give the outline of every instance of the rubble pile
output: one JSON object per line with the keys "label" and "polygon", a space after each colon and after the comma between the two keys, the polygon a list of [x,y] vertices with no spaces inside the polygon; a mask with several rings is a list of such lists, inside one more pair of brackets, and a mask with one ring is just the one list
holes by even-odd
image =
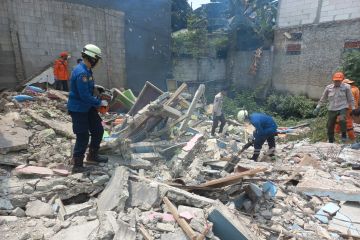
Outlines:
{"label": "rubble pile", "polygon": [[[348,167],[359,162],[359,150],[346,145],[323,143],[311,143],[306,139],[295,142],[286,141],[286,134],[277,146],[276,158],[270,158],[265,152],[258,163],[248,159],[253,147],[238,155],[252,129],[233,120],[228,120],[223,133],[210,137],[211,117],[202,97],[206,86],[201,84],[192,98],[185,94],[186,84],[181,85],[174,93],[163,92],[148,82],[126,115],[115,111],[105,115],[103,124],[106,131],[100,151],[109,156],[109,163],[87,166],[87,172],[71,174],[69,163],[75,139],[72,130],[71,120],[66,111],[66,93],[53,90],[41,92],[25,92],[32,97],[20,102],[17,92],[4,92],[1,97],[0,120],[0,230],[4,239],[124,239],[128,240],[137,239],[214,239],[339,239],[360,238],[360,172]],[[306,124],[298,127],[282,129],[284,134],[308,131]],[[236,166],[229,168],[229,159],[239,158]]]}

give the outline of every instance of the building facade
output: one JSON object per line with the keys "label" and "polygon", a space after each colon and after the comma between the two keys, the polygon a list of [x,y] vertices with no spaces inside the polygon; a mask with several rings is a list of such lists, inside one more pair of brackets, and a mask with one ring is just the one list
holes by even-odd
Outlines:
{"label": "building facade", "polygon": [[331,76],[341,65],[343,54],[349,51],[358,51],[360,48],[360,1],[356,0],[280,0],[277,24],[277,28],[275,32],[273,72],[272,77],[272,86],[276,89],[298,94],[306,95],[312,98],[319,98],[325,86],[331,82]]}

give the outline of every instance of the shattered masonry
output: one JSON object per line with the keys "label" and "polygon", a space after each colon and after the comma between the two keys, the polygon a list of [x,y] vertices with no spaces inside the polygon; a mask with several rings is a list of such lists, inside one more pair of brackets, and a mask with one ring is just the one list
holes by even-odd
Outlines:
{"label": "shattered masonry", "polygon": [[[275,162],[263,154],[260,162],[249,161],[246,156],[253,152],[251,147],[241,154],[234,172],[224,170],[228,159],[236,155],[244,145],[248,129],[234,120],[228,121],[223,134],[210,138],[211,119],[208,107],[200,100],[205,86],[200,87],[195,99],[186,94],[186,83],[173,93],[165,93],[150,83],[146,83],[142,92],[130,107],[128,115],[112,113],[103,116],[107,134],[104,138],[101,151],[110,157],[109,163],[90,167],[86,173],[71,174],[68,170],[68,162],[74,142],[70,119],[66,112],[66,93],[52,90],[41,93],[24,92],[33,97],[33,101],[18,102],[12,98],[20,93],[14,92],[1,92],[0,130],[0,233],[7,239],[127,239],[214,239],[347,239],[360,237],[360,171],[348,168],[350,164],[359,163],[360,152],[345,145],[322,143],[311,144],[306,140],[289,142],[286,135],[280,135]],[[297,134],[310,130],[305,125],[288,134]]]}

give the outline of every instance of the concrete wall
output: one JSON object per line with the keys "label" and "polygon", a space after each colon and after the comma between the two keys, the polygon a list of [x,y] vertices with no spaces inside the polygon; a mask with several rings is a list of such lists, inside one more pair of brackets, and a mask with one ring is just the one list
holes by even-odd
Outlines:
{"label": "concrete wall", "polygon": [[321,23],[330,21],[341,20],[346,20],[360,18],[360,0],[280,0],[278,19],[277,24],[279,28],[308,24]]}
{"label": "concrete wall", "polygon": [[[85,44],[90,43],[96,44],[102,49],[103,55],[102,64],[95,69],[95,77],[97,82],[106,86],[112,86],[119,87],[125,85],[125,52],[124,29],[124,13],[120,11],[91,7],[72,3],[52,0],[5,0],[0,3],[5,11],[1,11],[1,19],[7,18],[9,21],[2,21],[2,29],[4,30],[0,36],[1,49],[0,57],[4,54],[11,55],[11,50],[13,56],[10,60],[14,58],[19,72],[21,69],[25,77],[29,77],[40,70],[48,64],[53,62],[60,52],[65,50],[70,52],[72,56],[70,63],[71,66],[75,64],[76,59],[80,57],[80,52]],[[6,83],[9,87],[15,85],[17,80],[13,74],[3,75],[3,72],[0,68],[0,77],[1,83]],[[17,34],[9,34],[11,25]],[[18,39],[18,47],[13,46]],[[6,66],[0,65],[2,69]],[[21,53],[18,57],[16,53]]]}
{"label": "concrete wall", "polygon": [[270,50],[263,51],[258,70],[256,75],[249,74],[249,70],[251,66],[254,54],[254,51],[242,51],[234,53],[233,60],[233,64],[234,64],[231,77],[231,81],[236,87],[245,88],[256,89],[254,88],[265,86],[271,83],[272,67],[272,54]]}
{"label": "concrete wall", "polygon": [[230,54],[229,59],[223,59],[205,58],[199,59],[185,58],[175,59],[173,67],[173,75],[175,81],[182,82],[190,82],[193,84],[197,82],[206,83],[207,92],[213,94],[217,92],[222,87],[230,84],[240,88],[250,88],[254,89],[261,86],[265,86],[271,84],[272,64],[272,54],[270,50],[264,51],[260,62],[257,74],[254,76],[248,73],[250,68],[254,54],[254,51],[241,51]]}
{"label": "concrete wall", "polygon": [[171,67],[170,40],[171,34],[171,0],[62,0],[65,1],[83,4],[89,6],[119,10],[125,13],[125,34],[126,56],[126,64],[127,86],[135,92],[139,92],[142,88],[145,82],[149,81],[165,91],[166,87],[166,80],[169,74]]}
{"label": "concrete wall", "polygon": [[[275,35],[275,48],[273,70],[273,86],[277,89],[291,92],[297,94],[304,94],[314,98],[319,98],[325,86],[331,83],[331,76],[341,64],[341,59],[344,52],[344,45],[346,41],[351,40],[360,41],[360,18],[359,20],[332,22],[315,25],[306,25],[301,27],[291,28],[284,28],[276,30]],[[297,44],[301,45],[301,50],[298,55],[287,54],[286,49],[289,44]],[[284,34],[285,32],[290,33],[302,33],[302,39],[295,41],[287,39]]]}
{"label": "concrete wall", "polygon": [[205,58],[200,59],[186,58],[175,59],[175,62],[173,70],[173,74],[174,80],[181,82],[214,82],[212,81],[224,82],[226,77],[226,60],[223,59]]}

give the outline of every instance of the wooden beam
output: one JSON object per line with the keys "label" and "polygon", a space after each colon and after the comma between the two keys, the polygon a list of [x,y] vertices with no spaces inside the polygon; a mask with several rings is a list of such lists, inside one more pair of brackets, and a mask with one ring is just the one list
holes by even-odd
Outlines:
{"label": "wooden beam", "polygon": [[175,100],[179,97],[182,92],[187,88],[187,84],[186,83],[182,83],[180,87],[171,95],[170,99],[165,102],[165,105],[171,106],[171,105],[174,101]]}
{"label": "wooden beam", "polygon": [[258,168],[250,170],[244,172],[231,175],[218,179],[212,180],[199,185],[196,187],[222,187],[236,183],[241,179],[246,176],[251,176],[257,174],[255,173],[263,172],[267,170],[266,168]]}
{"label": "wooden beam", "polygon": [[196,240],[198,237],[198,236],[188,223],[187,223],[185,219],[181,218],[180,217],[178,213],[177,209],[166,196],[165,198],[164,196],[163,200],[165,204],[177,222],[182,229],[188,237],[192,240]]}
{"label": "wooden beam", "polygon": [[154,239],[150,234],[145,228],[144,225],[140,224],[139,230],[142,235],[143,236],[145,240],[154,240]]}

